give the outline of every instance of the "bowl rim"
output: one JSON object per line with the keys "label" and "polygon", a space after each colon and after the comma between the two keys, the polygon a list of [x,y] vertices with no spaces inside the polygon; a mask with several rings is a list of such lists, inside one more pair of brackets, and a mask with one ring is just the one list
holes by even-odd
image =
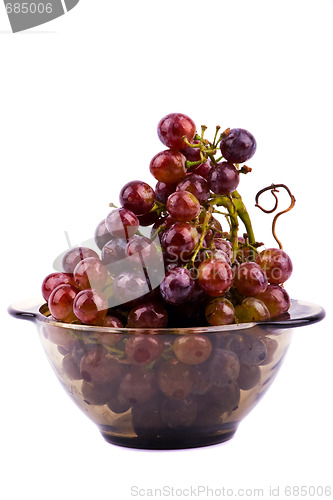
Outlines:
{"label": "bowl rim", "polygon": [[66,323],[59,321],[53,319],[50,314],[47,303],[41,303],[41,299],[40,298],[11,305],[8,309],[9,314],[19,319],[23,319],[35,322],[35,323],[53,326],[70,330],[83,331],[88,333],[95,332],[103,334],[138,334],[173,334],[196,333],[205,334],[221,332],[236,332],[240,330],[249,329],[258,326],[264,330],[270,330],[270,333],[280,330],[313,324],[322,320],[326,314],[324,309],[319,305],[299,300],[291,299],[291,305],[288,313],[267,321],[259,322],[241,323],[228,325],[212,326],[187,327],[145,328],[126,328],[107,327],[92,325],[88,325],[77,323]]}

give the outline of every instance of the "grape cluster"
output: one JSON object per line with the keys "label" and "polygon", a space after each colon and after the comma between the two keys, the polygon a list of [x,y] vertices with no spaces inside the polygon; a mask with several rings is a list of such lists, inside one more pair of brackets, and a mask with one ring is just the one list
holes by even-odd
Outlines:
{"label": "grape cluster", "polygon": [[[199,134],[192,119],[182,113],[171,113],[158,123],[158,136],[166,148],[152,158],[149,168],[156,181],[155,188],[139,180],[130,181],[119,191],[120,208],[113,208],[97,226],[94,237],[99,252],[87,247],[71,248],[63,257],[63,271],[48,275],[43,281],[42,292],[53,318],[58,321],[91,325],[138,328],[156,328],[227,324],[267,320],[288,312],[290,301],[283,285],[292,273],[292,264],[288,255],[280,248],[270,248],[262,251],[254,236],[250,218],[237,189],[241,176],[252,171],[247,165],[239,166],[251,158],[256,150],[256,141],[251,133],[241,128],[227,129],[221,133],[218,126],[212,143],[205,138],[206,127],[202,126]],[[245,232],[239,236],[239,221],[245,225]],[[222,216],[228,226],[223,230],[220,220]]]}

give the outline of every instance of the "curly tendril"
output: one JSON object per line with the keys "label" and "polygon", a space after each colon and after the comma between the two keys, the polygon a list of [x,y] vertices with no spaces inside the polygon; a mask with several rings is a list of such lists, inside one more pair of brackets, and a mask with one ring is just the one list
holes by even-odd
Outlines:
{"label": "curly tendril", "polygon": [[[256,204],[254,205],[259,208],[266,213],[271,213],[275,212],[278,206],[278,198],[276,194],[280,191],[276,188],[284,188],[288,193],[290,197],[291,201],[290,206],[286,209],[276,214],[273,220],[272,225],[272,232],[274,237],[278,244],[280,249],[283,249],[282,243],[278,238],[276,234],[276,230],[275,230],[277,219],[283,214],[288,212],[294,207],[296,200],[294,196],[286,185],[282,184],[273,184],[260,190],[257,194],[255,200]],[[275,204],[273,208],[269,210],[263,208],[258,202],[261,195],[265,192],[270,190],[275,199]]]}

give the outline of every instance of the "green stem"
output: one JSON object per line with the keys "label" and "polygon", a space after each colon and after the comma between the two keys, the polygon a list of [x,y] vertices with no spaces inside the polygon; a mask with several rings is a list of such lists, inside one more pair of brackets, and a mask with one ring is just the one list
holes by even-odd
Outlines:
{"label": "green stem", "polygon": [[242,221],[246,229],[247,234],[249,238],[249,241],[250,245],[254,245],[256,242],[251,222],[249,215],[240,195],[237,191],[232,192],[232,197],[238,213],[240,218]]}
{"label": "green stem", "polygon": [[203,246],[203,242],[209,228],[209,223],[212,216],[213,208],[213,206],[210,206],[205,215],[205,217],[202,226],[202,230],[200,238],[197,246],[193,254],[189,263],[189,266],[192,267],[194,266],[194,263],[197,255],[199,251]]}
{"label": "green stem", "polygon": [[226,196],[219,195],[215,197],[208,202],[210,206],[215,205],[220,206],[224,206],[228,211],[230,217],[231,229],[231,238],[233,253],[234,256],[233,261],[237,254],[238,248],[238,230],[239,226],[238,221],[238,215],[237,206],[232,199]]}

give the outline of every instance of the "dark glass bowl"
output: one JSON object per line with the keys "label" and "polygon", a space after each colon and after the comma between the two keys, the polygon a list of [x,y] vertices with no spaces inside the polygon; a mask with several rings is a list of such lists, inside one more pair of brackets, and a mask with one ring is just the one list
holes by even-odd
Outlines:
{"label": "dark glass bowl", "polygon": [[111,443],[129,447],[151,449],[171,449],[196,447],[219,443],[230,439],[234,434],[240,422],[255,405],[272,383],[281,365],[290,343],[293,329],[320,321],[325,317],[325,311],[319,306],[292,299],[289,313],[271,321],[214,327],[148,329],[108,328],[58,322],[51,319],[47,304],[41,305],[32,302],[10,306],[9,313],[17,318],[30,320],[35,323],[48,358],[58,378],[69,395],[86,415],[97,425],[105,439]]}

